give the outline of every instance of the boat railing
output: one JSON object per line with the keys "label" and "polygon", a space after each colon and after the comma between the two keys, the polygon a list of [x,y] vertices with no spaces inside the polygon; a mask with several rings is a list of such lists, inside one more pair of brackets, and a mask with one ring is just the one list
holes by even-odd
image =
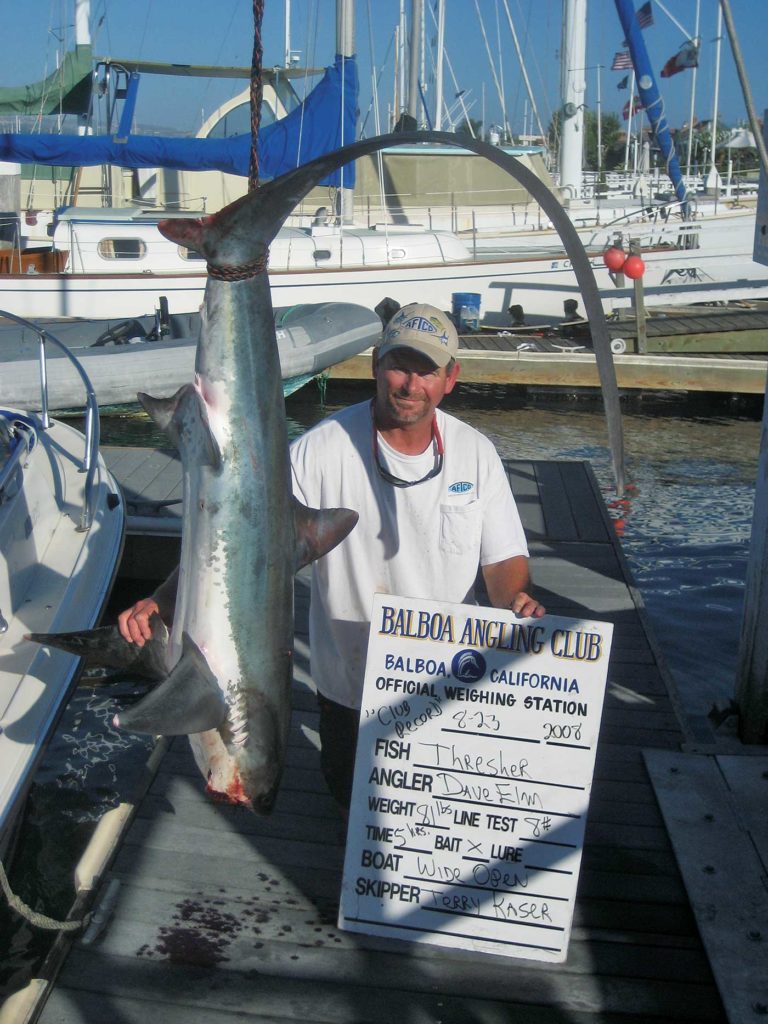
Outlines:
{"label": "boat railing", "polygon": [[15,475],[17,468],[21,465],[37,442],[37,433],[32,425],[23,422],[17,432],[17,443],[6,459],[0,470],[0,506],[6,499],[6,490]]}
{"label": "boat railing", "polygon": [[43,430],[48,430],[51,425],[48,396],[48,370],[46,346],[49,342],[60,350],[72,364],[82,382],[86,396],[85,409],[85,438],[81,472],[86,474],[83,500],[78,529],[84,531],[89,529],[93,521],[95,480],[100,440],[100,427],[98,405],[93,386],[84,368],[65,343],[57,338],[40,325],[7,311],[0,309],[0,316],[36,333],[39,341],[39,362],[41,397],[41,412],[40,416]]}
{"label": "boat railing", "polygon": [[[645,205],[633,210],[627,211],[596,229],[585,246],[595,245],[605,237],[606,232],[628,226],[639,219],[644,219],[645,223],[650,225],[651,231],[655,228],[667,229],[672,212],[679,211],[685,218],[682,223],[676,223],[676,230],[680,237],[680,242],[683,248],[696,248],[696,239],[700,232],[700,226],[692,217],[691,208],[692,202],[689,198],[687,202],[687,215],[683,208],[686,204],[678,200],[672,200],[659,205]],[[661,234],[658,242],[662,241]]]}

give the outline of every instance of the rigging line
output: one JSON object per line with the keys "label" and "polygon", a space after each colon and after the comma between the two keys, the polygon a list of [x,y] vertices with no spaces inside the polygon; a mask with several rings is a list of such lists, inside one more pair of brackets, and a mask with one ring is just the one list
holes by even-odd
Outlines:
{"label": "rigging line", "polygon": [[[50,44],[52,35],[57,41],[57,54],[58,52],[58,47],[63,41],[63,35],[61,40],[55,35],[52,27],[55,14],[54,8],[56,4],[56,0],[51,0],[49,11],[48,28],[46,32],[46,48],[45,61],[43,73],[43,83],[48,77],[48,72],[50,56]],[[41,89],[40,106],[37,114],[33,115],[35,118],[32,131],[36,128],[38,132],[42,132],[43,125],[42,120],[44,115],[43,110],[50,94],[50,93]],[[63,3],[59,0],[59,25],[64,25]],[[58,69],[59,64],[58,58],[56,64]],[[59,83],[59,88],[61,91],[61,83]]]}
{"label": "rigging line", "polygon": [[[476,138],[473,126],[469,118],[469,112],[464,100],[464,93],[459,88],[458,81],[456,76],[446,47],[444,50],[444,59],[448,66],[456,97],[461,107],[467,127],[472,138]],[[447,116],[450,116],[449,109],[446,102],[446,108]],[[436,23],[434,12],[431,12],[433,19]],[[450,110],[454,109],[453,105]]]}
{"label": "rigging line", "polygon": [[296,167],[300,166],[305,112],[305,103],[308,95],[309,85],[309,68],[315,66],[315,58],[319,17],[318,4],[309,4],[306,9],[307,16],[306,21],[306,37],[307,45],[305,49],[306,56],[303,80],[303,92],[301,100],[299,124],[298,143],[296,155]]}
{"label": "rigging line", "polygon": [[499,101],[501,106],[505,130],[508,131],[508,125],[506,119],[506,112],[503,92],[501,88],[492,56],[486,32],[484,22],[479,7],[478,0],[474,0],[474,4],[481,30],[492,75],[495,83]]}
{"label": "rigging line", "polygon": [[152,0],[148,0],[143,28],[138,49],[138,58],[144,58],[144,45],[151,11],[153,4]]}
{"label": "rigging line", "polygon": [[678,29],[686,39],[694,38],[686,30],[668,10],[660,0],[654,0],[655,3],[660,9]]}
{"label": "rigging line", "polygon": [[[214,64],[219,66],[222,62],[222,55],[236,16],[239,12],[239,0],[233,0],[230,15],[229,22],[221,38],[221,41],[215,57]],[[213,86],[213,80],[207,77],[201,95],[201,106],[204,108],[209,95]],[[233,79],[230,86],[228,99],[232,99],[240,90],[240,83]]]}
{"label": "rigging line", "polygon": [[731,11],[730,0],[720,0],[721,7],[728,36],[741,87],[750,125],[753,133],[762,169],[764,175],[768,175],[768,156],[761,127],[758,121],[741,49]]}
{"label": "rigging line", "polygon": [[536,120],[541,137],[546,138],[541,119],[528,75],[518,37],[511,14],[509,7],[508,0],[503,0],[509,26],[520,65],[522,75],[525,86]]}
{"label": "rigging line", "polygon": [[376,129],[375,134],[381,134],[380,125],[380,111],[378,107],[378,88],[385,69],[393,49],[395,34],[391,35],[380,67],[376,73],[376,65],[373,54],[372,27],[370,16],[370,4],[371,0],[367,0],[369,17],[369,45],[371,69],[372,94],[375,92],[377,105],[374,109],[373,98],[369,103],[366,115],[362,122],[360,134],[361,138],[365,138],[365,129],[369,115],[373,109]]}
{"label": "rigging line", "polygon": [[[372,21],[371,0],[367,0],[369,51],[369,57],[371,69],[372,89],[372,99],[374,114],[375,133],[380,135],[380,114],[378,100],[378,82],[383,70],[383,65],[378,78],[375,73],[376,63]],[[384,187],[383,152],[380,148],[376,154],[379,184],[379,194],[382,219],[387,225]],[[392,33],[389,44],[385,53],[384,64],[386,63],[394,38],[394,32]]]}

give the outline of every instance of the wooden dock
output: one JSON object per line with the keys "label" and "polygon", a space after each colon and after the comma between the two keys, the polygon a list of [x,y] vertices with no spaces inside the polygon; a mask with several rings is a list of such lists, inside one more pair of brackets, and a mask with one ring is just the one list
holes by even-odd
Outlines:
{"label": "wooden dock", "polygon": [[[625,354],[614,356],[618,386],[623,389],[716,392],[739,394],[764,394],[768,369],[768,357],[757,355],[684,355],[659,353],[643,355]],[[594,353],[584,351],[540,352],[515,349],[516,342],[502,337],[490,339],[479,336],[470,341],[462,339],[459,356],[462,382],[568,388],[601,388]],[[371,356],[369,351],[330,368],[328,374],[330,378],[361,380],[371,378]]]}
{"label": "wooden dock", "polygon": [[[764,394],[768,372],[768,310],[764,304],[754,309],[706,307],[654,308],[646,320],[645,353],[638,352],[637,324],[630,312],[607,323],[610,340],[623,340],[627,352],[613,356],[619,388],[631,390],[668,390]],[[461,382],[568,388],[601,388],[595,357],[589,346],[588,325],[584,320],[584,327],[571,326],[572,340],[542,337],[543,328],[494,328],[460,336]],[[330,378],[369,379],[371,374],[370,350],[329,369]],[[586,347],[580,350],[570,347],[582,331]],[[542,341],[549,351],[534,350]]]}
{"label": "wooden dock", "polygon": [[[679,707],[593,475],[585,463],[515,462],[506,466],[531,546],[535,591],[553,614],[611,620],[615,632],[571,943],[566,963],[555,966],[346,933],[335,926],[346,832],[320,777],[315,706],[307,637],[308,578],[298,577],[293,727],[284,781],[274,814],[265,820],[207,800],[185,738],[173,740],[163,758],[155,757],[142,800],[119,815],[114,837],[107,842],[96,907],[104,919],[73,945],[50,987],[39,1018],[45,1024],[114,1019],[124,1024],[250,1021],[351,1022],[489,1022],[525,1024],[655,1024],[754,1021],[768,1004],[765,964],[766,920],[765,863],[736,850],[733,801],[716,805],[716,824],[701,820],[709,807],[702,779],[688,785],[692,762],[714,766],[715,739]],[[108,453],[128,498],[137,499],[135,529],[146,533],[148,500],[172,500],[179,483],[178,462],[153,452],[143,467],[136,449]],[[727,923],[703,885],[728,884],[731,864],[738,871],[728,936],[712,934],[712,922]],[[766,830],[757,795],[768,761],[739,758],[751,763],[755,836]],[[731,847],[709,846],[700,833],[707,827]],[[170,505],[164,533],[173,536],[178,509]],[[690,865],[700,887],[683,879]]]}

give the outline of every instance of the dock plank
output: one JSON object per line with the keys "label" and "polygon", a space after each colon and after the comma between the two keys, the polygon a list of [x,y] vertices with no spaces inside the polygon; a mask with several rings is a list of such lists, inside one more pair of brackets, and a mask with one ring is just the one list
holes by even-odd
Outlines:
{"label": "dock plank", "polygon": [[[716,757],[667,751],[645,751],[648,768],[683,871],[686,887],[701,927],[703,938],[726,1000],[730,1024],[745,1024],[768,1012],[768,971],[764,943],[764,931],[768,916],[768,892],[765,885],[767,864],[759,856],[759,843],[742,840],[752,817],[751,810],[744,822],[733,803],[733,794]],[[760,792],[766,788],[767,757],[729,758],[726,771],[732,780],[761,780]],[[759,816],[759,830],[765,832],[765,793],[761,793],[762,812]],[[748,806],[755,807],[755,798],[748,794]]]}
{"label": "dock plank", "polygon": [[644,751],[679,752],[686,737],[669,694],[668,682],[590,468],[579,462],[558,467],[538,462],[509,462],[506,466],[529,538],[536,591],[550,610],[571,616],[612,620],[615,630],[570,947],[566,963],[554,966],[339,931],[336,924],[346,828],[325,788],[319,768],[316,709],[308,663],[306,574],[299,576],[296,589],[297,672],[286,769],[273,816],[263,819],[208,801],[185,739],[174,740],[121,843],[104,881],[120,883],[114,917],[95,944],[74,943],[40,1018],[43,1024],[77,1024],[108,1013],[123,1021],[144,1021],[149,1013],[171,1022],[255,1020],[359,1022],[521,1022],[527,1024],[664,1024],[667,1020],[722,1024],[727,1018],[669,834],[646,770]]}

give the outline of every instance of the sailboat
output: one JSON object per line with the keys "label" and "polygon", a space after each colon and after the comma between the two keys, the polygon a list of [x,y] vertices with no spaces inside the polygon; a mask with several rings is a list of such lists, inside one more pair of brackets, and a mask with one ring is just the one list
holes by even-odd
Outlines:
{"label": "sailboat", "polygon": [[[502,324],[512,305],[522,306],[526,314],[550,319],[562,317],[565,302],[581,298],[569,261],[555,234],[534,217],[530,200],[523,199],[525,217],[513,209],[514,231],[508,231],[498,214],[474,207],[470,198],[443,213],[412,195],[407,209],[403,195],[389,194],[382,210],[350,224],[341,207],[300,211],[274,242],[270,255],[270,280],[274,306],[331,301],[349,302],[373,308],[387,296],[402,304],[412,300],[416,281],[420,299],[451,310],[454,294],[475,293],[485,318]],[[90,209],[76,206],[57,213],[48,230],[52,238],[45,247],[34,245],[0,255],[0,306],[21,314],[51,317],[132,317],[150,314],[164,298],[174,314],[192,312],[200,306],[206,275],[198,254],[162,241],[155,227],[168,210]],[[635,289],[612,276],[601,260],[603,250],[617,239],[638,238],[646,266],[644,282],[647,303],[672,304],[768,298],[768,276],[745,248],[742,221],[720,217],[716,237],[702,220],[676,219],[663,203],[625,204],[612,223],[597,227],[579,203],[571,202],[569,211],[591,255],[606,314],[632,305]],[[264,129],[261,162],[269,168],[269,129],[280,132],[281,147],[292,166],[332,147],[335,141],[354,137],[355,73],[354,45],[348,19],[340,18],[335,61],[301,107]],[[173,167],[213,166],[242,174],[250,137],[219,141],[213,128],[206,139],[184,140],[162,159]],[[406,156],[428,181],[450,178],[463,158],[478,163],[473,156],[428,146],[408,146]],[[337,137],[320,138],[316,151],[291,149],[291,123],[315,122],[320,95],[333,96],[329,121],[336,125]],[[156,149],[147,155],[144,140],[130,138],[130,118],[122,117],[116,159],[143,167],[161,162]],[[103,159],[103,145],[115,146],[113,140],[78,140],[70,160]],[[0,137],[0,158],[21,158],[18,138]],[[335,182],[339,195],[348,195],[353,171],[347,167],[345,180]],[[566,25],[578,20],[578,0],[568,0]],[[397,138],[393,136],[392,150],[384,154],[385,168],[397,160]],[[578,191],[561,170],[560,190]],[[48,161],[62,163],[59,149]],[[344,118],[335,102],[341,95]],[[265,173],[279,173],[279,164]]]}

